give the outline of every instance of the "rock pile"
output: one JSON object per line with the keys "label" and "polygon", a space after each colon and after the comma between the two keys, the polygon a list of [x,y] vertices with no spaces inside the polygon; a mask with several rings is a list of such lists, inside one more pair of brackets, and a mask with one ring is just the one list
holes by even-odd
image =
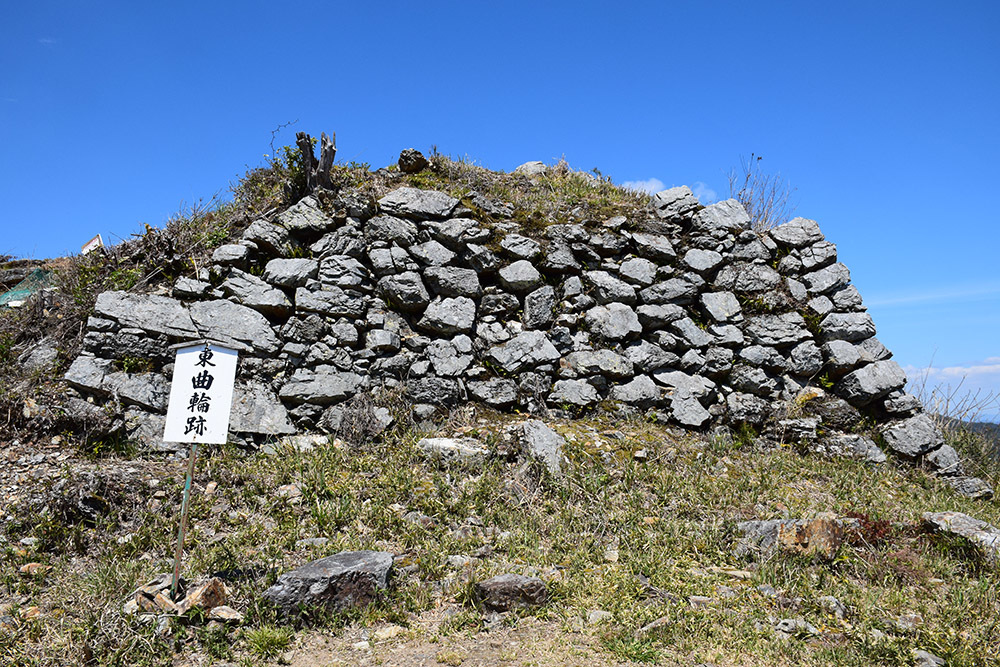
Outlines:
{"label": "rock pile", "polygon": [[[337,432],[348,398],[384,387],[403,389],[421,417],[470,399],[501,409],[570,416],[599,406],[647,412],[690,429],[742,424],[825,452],[883,460],[875,439],[905,459],[923,463],[968,495],[990,495],[988,485],[967,475],[915,398],[904,391],[905,375],[875,335],[875,327],[848,272],[814,221],[798,218],[762,234],[752,229],[746,212],[735,199],[702,206],[686,186],[657,193],[644,216],[552,224],[532,235],[512,220],[513,206],[478,193],[465,204],[443,192],[400,187],[374,202],[349,189],[322,201],[309,195],[286,210],[252,223],[239,243],[217,248],[211,267],[175,281],[171,294],[103,293],[89,321],[83,351],[65,377],[83,395],[117,399],[124,405],[131,436],[158,448],[171,368],[170,344],[206,337],[243,350],[231,429],[235,437],[257,442],[302,431]],[[857,434],[867,418],[881,425],[874,439]],[[147,360],[152,372],[127,372],[125,360]],[[421,162],[407,154],[407,170]]]}

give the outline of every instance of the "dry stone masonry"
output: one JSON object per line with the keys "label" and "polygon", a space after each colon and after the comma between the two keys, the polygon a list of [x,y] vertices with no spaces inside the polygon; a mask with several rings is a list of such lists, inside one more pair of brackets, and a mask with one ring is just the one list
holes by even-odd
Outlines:
{"label": "dry stone masonry", "polygon": [[[967,496],[990,496],[989,486],[966,473],[914,396],[904,392],[905,374],[876,336],[875,326],[835,249],[812,220],[797,218],[765,233],[754,231],[743,207],[734,199],[702,206],[686,186],[657,193],[645,215],[551,225],[531,234],[514,222],[512,205],[476,194],[474,209],[443,192],[401,186],[374,202],[353,191],[341,191],[332,203],[308,196],[286,210],[252,223],[239,243],[217,248],[210,268],[175,281],[171,294],[103,293],[89,322],[83,352],[65,376],[82,397],[115,398],[126,406],[130,434],[153,448],[170,448],[159,440],[168,393],[172,343],[208,337],[242,350],[231,429],[234,438],[257,446],[299,432],[336,432],[351,397],[386,388],[403,389],[421,419],[470,399],[498,409],[571,416],[595,409],[640,411],[690,429],[748,425],[759,433],[826,453],[883,462],[883,447],[902,459],[925,465]],[[155,370],[139,374],[120,370],[124,359],[146,359]]]}

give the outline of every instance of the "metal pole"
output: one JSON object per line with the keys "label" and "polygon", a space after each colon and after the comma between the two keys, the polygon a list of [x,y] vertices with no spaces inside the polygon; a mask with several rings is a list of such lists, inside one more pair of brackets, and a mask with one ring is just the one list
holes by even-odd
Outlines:
{"label": "metal pole", "polygon": [[171,600],[176,601],[176,596],[179,579],[180,570],[183,547],[186,531],[190,500],[190,493],[192,482],[197,444],[192,442],[189,456],[187,472],[183,494],[181,512],[181,516],[177,543],[175,552],[174,567],[171,588]]}

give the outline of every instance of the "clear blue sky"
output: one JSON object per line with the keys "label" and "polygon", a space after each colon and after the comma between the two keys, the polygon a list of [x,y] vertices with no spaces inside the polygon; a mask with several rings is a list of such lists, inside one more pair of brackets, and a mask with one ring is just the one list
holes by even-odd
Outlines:
{"label": "clear blue sky", "polygon": [[212,197],[250,166],[260,165],[275,126],[298,120],[277,142],[290,144],[295,131],[336,131],[340,158],[387,166],[403,147],[430,148],[506,171],[529,159],[567,159],[575,168],[597,168],[617,181],[689,184],[725,196],[728,170],[753,151],[794,186],[797,214],[817,220],[851,270],[885,341],[903,366],[935,367],[934,375],[1000,390],[1000,210],[988,199],[1000,180],[1000,5],[994,2],[697,2],[353,2],[8,2],[0,6],[0,253],[41,258],[74,252],[96,232],[112,240],[163,222],[184,203]]}

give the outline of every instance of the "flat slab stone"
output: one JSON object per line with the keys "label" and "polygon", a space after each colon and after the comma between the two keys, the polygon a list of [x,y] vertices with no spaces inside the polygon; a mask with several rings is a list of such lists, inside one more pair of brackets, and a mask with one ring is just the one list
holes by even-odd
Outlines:
{"label": "flat slab stone", "polygon": [[653,197],[652,206],[658,217],[663,219],[670,220],[680,217],[694,210],[698,205],[698,200],[688,186],[679,186],[656,193]]}
{"label": "flat slab stone", "polygon": [[305,612],[328,610],[341,611],[351,608],[362,607],[374,602],[388,587],[393,568],[393,554],[385,552],[363,551],[351,551],[337,554],[307,564],[280,576],[277,582],[263,593],[263,597],[272,603],[284,614],[295,615]]}
{"label": "flat slab stone", "polygon": [[959,476],[955,477],[948,477],[943,480],[959,494],[975,500],[988,500],[992,498],[994,494],[992,487],[984,480],[980,478],[971,476]]}
{"label": "flat slab stone", "polygon": [[710,317],[717,323],[724,323],[730,321],[738,321],[742,319],[742,309],[738,299],[733,293],[725,292],[707,292],[702,294],[700,298],[703,307]]}
{"label": "flat slab stone", "polygon": [[402,187],[390,193],[378,201],[381,210],[391,214],[418,219],[431,219],[448,217],[458,204],[458,200],[440,192],[407,187]]}
{"label": "flat slab stone", "polygon": [[467,297],[437,298],[426,307],[423,317],[418,324],[419,328],[439,334],[448,334],[465,333],[471,331],[475,322],[476,306],[474,301]]}
{"label": "flat slab stone", "polygon": [[509,407],[517,400],[517,384],[512,380],[501,378],[493,378],[483,381],[471,381],[467,383],[468,392],[473,398],[493,407],[501,409]]}
{"label": "flat slab stone", "polygon": [[148,332],[178,338],[195,338],[199,337],[190,314],[181,302],[164,296],[131,294],[121,291],[110,291],[99,294],[94,307],[95,316],[117,321],[124,327],[138,328]]}
{"label": "flat slab stone", "polygon": [[547,602],[549,598],[548,591],[543,581],[537,578],[514,574],[504,574],[476,583],[474,588],[478,598],[486,610],[497,612],[505,612],[513,609],[539,606]]}
{"label": "flat slab stone", "polygon": [[558,407],[564,406],[569,407],[584,408],[596,405],[600,400],[600,396],[594,386],[585,380],[559,380],[554,383],[552,390],[547,399],[550,405]]}
{"label": "flat slab stone", "polygon": [[295,304],[298,311],[314,312],[331,317],[359,317],[365,312],[366,304],[363,298],[336,286],[330,286],[322,289],[312,290],[302,287],[295,289]]}
{"label": "flat slab stone", "polygon": [[811,338],[811,334],[807,328],[804,318],[798,312],[789,312],[779,315],[758,315],[749,319],[746,330],[751,340],[761,345],[781,347],[790,345]]}
{"label": "flat slab stone", "polygon": [[642,327],[635,311],[627,305],[620,303],[611,303],[605,306],[597,306],[589,310],[584,317],[588,329],[594,334],[608,340],[617,341],[635,338],[642,332]]}
{"label": "flat slab stone", "polygon": [[865,312],[844,313],[834,312],[824,317],[820,324],[822,336],[825,341],[840,340],[852,342],[862,341],[868,339],[876,333],[875,325],[870,315]]}
{"label": "flat slab stone", "polygon": [[653,260],[662,261],[672,260],[676,257],[676,253],[670,241],[667,237],[661,235],[641,232],[631,233],[631,238],[636,247],[637,253],[642,257]]}
{"label": "flat slab stone", "polygon": [[798,217],[788,222],[771,229],[769,233],[774,240],[784,245],[799,248],[823,241],[824,237],[817,223],[812,220]]}
{"label": "flat slab stone", "polygon": [[936,532],[949,534],[962,538],[981,551],[986,559],[994,566],[1000,565],[1000,530],[990,524],[959,512],[941,512],[935,513],[927,512],[922,515],[924,524]]}
{"label": "flat slab stone", "polygon": [[711,205],[698,212],[695,216],[692,224],[694,228],[708,231],[717,230],[724,230],[737,232],[750,227],[750,219],[744,207],[735,199],[728,199]]}
{"label": "flat slab stone", "polygon": [[479,441],[472,438],[425,438],[418,441],[417,446],[424,454],[432,458],[447,461],[465,461],[478,462],[484,460],[488,453],[488,449]]}
{"label": "flat slab stone", "polygon": [[362,385],[362,379],[359,375],[347,372],[337,373],[316,372],[308,369],[297,369],[289,381],[282,386],[279,392],[279,398],[294,404],[308,403],[319,405],[323,405],[342,401],[353,396]]}
{"label": "flat slab stone", "polygon": [[583,375],[590,375],[601,374],[613,379],[626,379],[633,376],[633,364],[629,360],[615,352],[605,349],[600,349],[593,351],[585,351],[573,352],[565,358],[564,363],[570,368]]}
{"label": "flat slab stone", "polygon": [[806,285],[810,295],[814,295],[823,294],[844,286],[850,282],[850,273],[847,267],[841,263],[836,263],[822,269],[803,275],[802,278]]}
{"label": "flat slab stone", "polygon": [[235,347],[251,348],[256,351],[267,354],[273,354],[279,350],[281,344],[267,319],[260,313],[250,308],[223,299],[205,302],[196,302],[190,305],[190,315],[194,324],[204,337],[224,343],[236,343]]}
{"label": "flat slab stone", "polygon": [[263,277],[268,283],[282,287],[299,287],[305,285],[308,280],[317,276],[319,265],[317,260],[305,258],[285,259],[278,258],[271,260],[266,264]]}
{"label": "flat slab stone", "polygon": [[293,311],[293,305],[282,290],[276,288],[258,277],[235,268],[233,268],[226,280],[222,283],[221,288],[226,296],[233,297],[241,304],[254,309],[266,315],[277,317],[286,317]]}
{"label": "flat slab stone", "polygon": [[740,522],[736,527],[744,536],[736,544],[735,552],[737,556],[765,556],[778,549],[800,554],[813,554],[828,559],[833,558],[849,532],[857,529],[858,523],[856,519],[841,519],[829,514],[822,513],[811,519],[788,519],[756,520]]}
{"label": "flat slab stone", "polygon": [[645,375],[640,375],[629,382],[612,388],[610,394],[611,399],[642,408],[652,407],[661,401],[661,390],[652,379]]}
{"label": "flat slab stone", "polygon": [[533,366],[558,360],[561,355],[544,333],[540,331],[525,331],[503,344],[489,349],[486,355],[487,361],[498,364],[506,373],[516,373]]}

